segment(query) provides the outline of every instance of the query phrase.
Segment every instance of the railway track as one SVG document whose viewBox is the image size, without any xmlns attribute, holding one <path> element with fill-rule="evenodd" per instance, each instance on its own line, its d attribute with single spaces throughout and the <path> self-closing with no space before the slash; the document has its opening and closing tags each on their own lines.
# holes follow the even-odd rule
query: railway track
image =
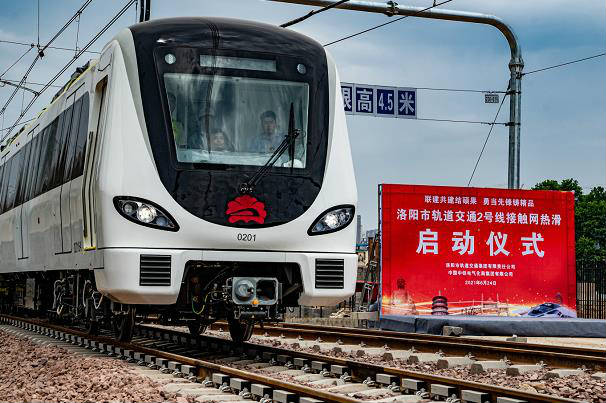
<svg viewBox="0 0 606 403">
<path fill-rule="evenodd" d="M 350 352 L 361 357 L 369 355 L 368 350 L 376 354 L 391 354 L 392 357 L 405 356 L 405 352 L 413 350 L 419 353 L 438 353 L 453 357 L 471 356 L 480 361 L 488 361 L 505 359 L 516 364 L 529 365 L 540 363 L 551 367 L 573 369 L 583 367 L 598 371 L 606 371 L 606 351 L 597 349 L 528 343 L 522 342 L 490 340 L 424 334 L 324 326 L 290 323 L 284 323 L 277 326 L 265 326 L 261 328 L 255 328 L 254 334 L 258 336 L 277 337 L 283 339 L 283 343 L 311 346 L 319 351 L 330 349 L 336 352 Z M 218 323 L 211 325 L 211 329 L 226 329 L 226 324 Z"/>
<path fill-rule="evenodd" d="M 194 338 L 185 332 L 151 326 L 137 326 L 132 343 L 118 343 L 106 336 L 90 336 L 80 330 L 48 324 L 39 320 L 0 316 L 0 322 L 51 335 L 110 354 L 122 357 L 184 376 L 208 386 L 244 394 L 264 401 L 312 403 L 319 401 L 345 403 L 364 401 L 391 402 L 419 402 L 431 399 L 480 403 L 491 402 L 505 403 L 516 402 L 575 402 L 576 400 L 436 375 L 412 371 L 315 353 L 249 343 L 237 345 L 225 338 L 202 335 Z"/>
</svg>

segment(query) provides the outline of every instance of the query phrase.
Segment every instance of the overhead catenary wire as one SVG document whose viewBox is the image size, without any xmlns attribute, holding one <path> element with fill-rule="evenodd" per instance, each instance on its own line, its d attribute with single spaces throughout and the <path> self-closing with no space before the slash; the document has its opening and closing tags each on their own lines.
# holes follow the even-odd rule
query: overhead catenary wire
<svg viewBox="0 0 606 403">
<path fill-rule="evenodd" d="M 40 0 L 38 0 L 37 3 L 37 47 L 40 48 Z"/>
<path fill-rule="evenodd" d="M 136 0 L 128 0 L 125 6 L 116 14 L 114 16 L 69 62 L 51 79 L 49 80 L 39 92 L 39 94 L 34 96 L 20 114 L 16 121 L 10 127 L 7 133 L 0 139 L 0 143 L 10 136 L 10 134 L 15 127 L 20 123 L 20 121 L 39 97 L 70 67 L 76 60 L 110 28 L 130 7 L 134 4 Z"/>
<path fill-rule="evenodd" d="M 65 30 L 74 20 L 76 16 L 83 12 L 93 0 L 86 0 L 83 4 L 61 29 L 42 47 L 38 47 L 38 53 L 36 57 L 31 64 L 23 76 L 18 85 L 22 86 L 25 81 L 26 81 L 29 74 L 40 59 L 44 57 L 44 52 Z M 19 88 L 15 88 L 15 89 L 8 98 L 0 111 L 0 115 L 3 115 L 14 98 Z M 34 97 L 35 100 L 38 97 Z"/>
<path fill-rule="evenodd" d="M 38 94 L 38 92 L 32 89 L 25 86 L 20 86 L 8 80 L 6 80 L 0 79 L 0 87 L 7 85 L 17 88 L 24 89 L 22 90 L 28 91 L 34 94 Z"/>
<path fill-rule="evenodd" d="M 346 40 L 369 32 L 390 24 L 397 22 L 409 17 L 413 17 L 434 8 L 453 1 L 454 0 L 444 0 L 444 1 L 437 3 L 434 1 L 433 5 L 420 10 L 414 13 L 400 17 L 358 32 L 353 34 L 351 34 L 333 41 L 325 44 L 322 46 L 326 47 Z"/>
<path fill-rule="evenodd" d="M 55 40 L 70 26 L 72 22 L 76 20 L 87 7 L 91 4 L 93 0 L 86 0 L 85 2 L 76 12 L 64 25 L 48 42 L 45 46 L 41 47 L 39 51 L 40 56 L 42 57 L 44 56 L 43 51 Z"/>
<path fill-rule="evenodd" d="M 25 81 L 24 84 L 31 85 L 44 86 L 47 84 L 37 82 Z M 5 79 L 0 80 L 7 83 L 18 83 L 21 81 L 19 80 L 15 80 Z M 56 88 L 60 88 L 63 86 L 59 85 L 52 85 L 50 87 Z"/>
<path fill-rule="evenodd" d="M 505 95 L 502 99 L 498 109 L 493 120 L 493 122 L 490 126 L 490 128 L 478 157 L 471 175 L 468 182 L 467 187 L 469 187 L 474 176 L 484 151 L 495 125 L 495 123 L 506 98 Z M 510 95 L 510 88 L 508 84 L 507 92 L 506 90 L 507 95 Z"/>
<path fill-rule="evenodd" d="M 36 47 L 36 45 L 32 43 L 27 43 L 18 41 L 8 40 L 0 40 L 0 43 L 10 44 L 23 46 L 27 46 L 31 48 Z M 65 47 L 51 46 L 47 46 L 46 49 L 68 51 L 72 52 L 76 50 L 73 48 Z M 87 53 L 99 54 L 102 52 L 88 50 Z"/>
<path fill-rule="evenodd" d="M 505 126 L 509 124 L 508 122 L 501 122 L 491 121 L 493 122 L 483 121 L 461 120 L 450 119 L 430 118 L 417 118 L 412 120 L 427 121 L 443 122 L 456 123 L 481 124 L 486 125 L 505 125 Z"/>
<path fill-rule="evenodd" d="M 604 56 L 606 55 L 606 52 L 598 54 L 578 59 L 562 63 L 546 67 L 522 73 L 522 76 L 525 76 L 531 74 L 561 67 L 585 61 Z"/>
<path fill-rule="evenodd" d="M 24 124 L 28 123 L 35 120 L 37 118 L 35 117 L 33 118 L 31 118 L 22 122 Z M 0 132 L 4 132 L 5 131 L 10 130 L 10 128 L 2 128 L 1 130 L 0 128 Z"/>
<path fill-rule="evenodd" d="M 287 22 L 280 25 L 280 27 L 285 28 L 294 25 L 303 21 L 313 16 L 323 12 L 329 10 L 349 1 L 350 0 L 340 0 L 328 5 L 323 7 L 317 10 L 314 10 L 303 16 L 292 20 Z"/>
<path fill-rule="evenodd" d="M 9 71 L 27 55 L 34 47 L 34 46 L 32 43 L 28 50 L 25 51 L 19 58 L 0 74 L 0 78 L 2 77 Z"/>
</svg>

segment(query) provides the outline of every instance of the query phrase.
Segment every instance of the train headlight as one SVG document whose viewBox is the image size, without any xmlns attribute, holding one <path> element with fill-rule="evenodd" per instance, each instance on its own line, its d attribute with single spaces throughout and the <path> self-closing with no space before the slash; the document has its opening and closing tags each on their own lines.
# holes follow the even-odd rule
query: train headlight
<svg viewBox="0 0 606 403">
<path fill-rule="evenodd" d="M 116 210 L 125 218 L 138 224 L 158 229 L 173 231 L 178 231 L 179 227 L 173 217 L 165 210 L 156 204 L 144 199 L 128 196 L 117 196 L 113 199 Z"/>
<path fill-rule="evenodd" d="M 157 210 L 152 206 L 150 206 L 146 204 L 142 204 L 138 207 L 136 215 L 139 220 L 143 222 L 148 224 L 152 222 L 156 219 L 157 215 Z"/>
<path fill-rule="evenodd" d="M 313 224 L 308 230 L 308 235 L 319 235 L 334 232 L 342 229 L 348 226 L 352 222 L 354 215 L 355 207 L 351 205 L 342 205 L 340 206 L 336 206 L 324 212 L 315 220 Z"/>
</svg>

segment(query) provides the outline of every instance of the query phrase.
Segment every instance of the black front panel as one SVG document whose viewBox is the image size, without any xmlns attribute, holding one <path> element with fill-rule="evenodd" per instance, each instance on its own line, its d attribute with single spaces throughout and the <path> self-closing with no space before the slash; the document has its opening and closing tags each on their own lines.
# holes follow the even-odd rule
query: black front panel
<svg viewBox="0 0 606 403">
<path fill-rule="evenodd" d="M 143 23 L 131 27 L 136 49 L 143 108 L 154 159 L 163 184 L 176 201 L 189 212 L 209 222 L 236 227 L 264 227 L 282 224 L 297 218 L 311 206 L 322 186 L 326 159 L 328 130 L 328 73 L 325 53 L 321 45 L 297 33 L 277 27 L 238 20 L 197 18 L 176 18 Z M 168 75 L 183 74 L 228 78 L 239 77 L 247 79 L 299 83 L 306 85 L 309 90 L 307 111 L 306 154 L 303 168 L 290 169 L 279 166 L 273 166 L 254 188 L 252 194 L 244 197 L 238 189 L 260 169 L 258 165 L 202 163 L 184 161 L 179 158 L 169 104 L 164 79 Z M 276 60 L 276 71 L 249 70 L 200 65 L 200 56 Z M 176 62 L 170 65 L 162 62 L 168 53 L 176 55 Z M 238 219 L 238 211 L 255 216 L 255 219 Z M 296 70 L 299 63 L 307 67 L 305 73 Z"/>
</svg>

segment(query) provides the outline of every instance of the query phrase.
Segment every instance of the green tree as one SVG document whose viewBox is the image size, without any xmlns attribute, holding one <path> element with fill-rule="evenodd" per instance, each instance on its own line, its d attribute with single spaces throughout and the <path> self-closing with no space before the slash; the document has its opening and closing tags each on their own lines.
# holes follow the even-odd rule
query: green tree
<svg viewBox="0 0 606 403">
<path fill-rule="evenodd" d="M 575 192 L 575 228 L 576 256 L 577 266 L 592 265 L 606 261 L 606 192 L 604 188 L 599 186 L 592 189 L 589 194 L 584 195 L 582 189 L 577 180 L 571 179 L 565 179 L 560 182 L 553 180 L 546 180 L 535 185 L 532 190 L 548 190 L 571 191 Z"/>
</svg>

